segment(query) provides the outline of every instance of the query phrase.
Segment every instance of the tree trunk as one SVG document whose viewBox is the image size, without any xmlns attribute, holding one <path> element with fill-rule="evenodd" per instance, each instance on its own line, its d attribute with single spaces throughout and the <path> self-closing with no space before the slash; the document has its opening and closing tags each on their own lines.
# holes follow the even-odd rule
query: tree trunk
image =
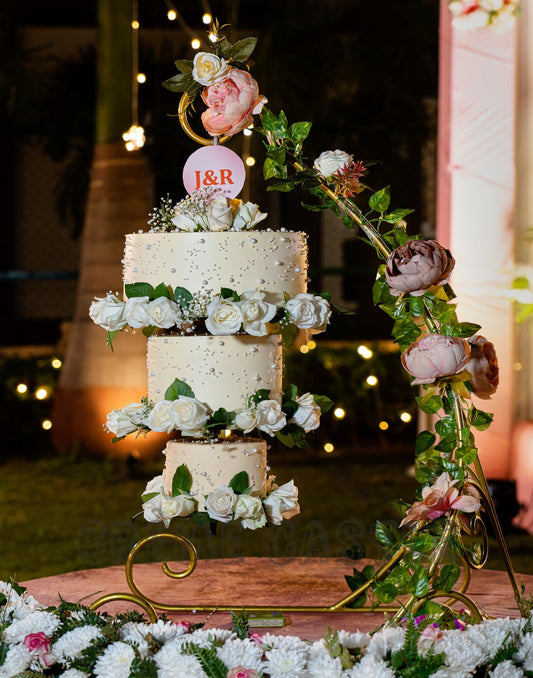
<svg viewBox="0 0 533 678">
<path fill-rule="evenodd" d="M 116 444 L 111 443 L 112 436 L 103 430 L 107 412 L 146 395 L 146 340 L 142 333 L 116 336 L 114 343 L 114 354 L 106 345 L 105 331 L 90 320 L 88 314 L 90 304 L 95 296 L 103 296 L 109 291 L 122 291 L 122 261 L 125 234 L 139 230 L 145 226 L 153 201 L 150 176 L 142 152 L 127 152 L 120 136 L 131 125 L 131 39 L 131 0 L 99 0 L 98 79 L 96 141 L 82 243 L 79 281 L 75 314 L 54 406 L 54 443 L 61 452 L 79 446 L 84 452 L 93 455 L 125 456 L 139 450 L 161 449 L 161 442 L 154 436 L 147 440 L 130 438 Z"/>
</svg>

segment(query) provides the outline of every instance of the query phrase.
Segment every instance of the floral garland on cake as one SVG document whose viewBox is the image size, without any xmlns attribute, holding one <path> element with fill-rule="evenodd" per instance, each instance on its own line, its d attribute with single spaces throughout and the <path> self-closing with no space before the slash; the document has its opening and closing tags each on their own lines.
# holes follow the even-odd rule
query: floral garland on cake
<svg viewBox="0 0 533 678">
<path fill-rule="evenodd" d="M 461 31 L 474 31 L 488 27 L 500 33 L 509 30 L 520 13 L 519 0 L 449 0 L 448 5 L 452 18 L 452 27 Z"/>
<path fill-rule="evenodd" d="M 59 676 L 65 678 L 267 678 L 388 678 L 412 676 L 418 678 L 448 678 L 452 676 L 491 676 L 495 678 L 521 678 L 533 675 L 533 627 L 530 619 L 499 619 L 466 626 L 463 614 L 453 618 L 418 617 L 370 634 L 357 631 L 327 631 L 323 638 L 314 642 L 289 635 L 251 632 L 245 615 L 232 614 L 233 629 L 203 629 L 203 624 L 177 623 L 164 619 L 148 624 L 137 611 L 114 615 L 96 612 L 80 604 L 63 601 L 56 607 L 43 606 L 22 587 L 12 581 L 0 583 L 0 678 L 29 678 L 33 676 Z"/>
</svg>

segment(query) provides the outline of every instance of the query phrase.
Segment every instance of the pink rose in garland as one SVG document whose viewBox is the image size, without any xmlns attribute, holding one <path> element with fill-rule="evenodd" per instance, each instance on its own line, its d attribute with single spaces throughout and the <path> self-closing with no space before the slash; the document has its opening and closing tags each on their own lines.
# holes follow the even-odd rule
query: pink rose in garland
<svg viewBox="0 0 533 678">
<path fill-rule="evenodd" d="M 480 501 L 474 489 L 470 489 L 464 494 L 460 495 L 454 485 L 459 481 L 451 479 L 448 473 L 444 472 L 437 479 L 433 485 L 424 487 L 422 491 L 422 501 L 416 502 L 407 510 L 400 526 L 421 521 L 430 521 L 446 514 L 451 510 L 459 510 L 465 512 L 474 512 L 480 508 Z"/>
<path fill-rule="evenodd" d="M 246 668 L 242 666 L 238 666 L 228 671 L 226 678 L 259 678 L 259 673 L 254 669 Z"/>
<path fill-rule="evenodd" d="M 42 632 L 28 634 L 24 639 L 24 644 L 28 650 L 38 656 L 41 664 L 44 667 L 50 667 L 54 662 L 54 658 L 50 653 L 50 639 Z"/>
<path fill-rule="evenodd" d="M 436 334 L 425 335 L 409 346 L 401 357 L 402 364 L 408 373 L 415 377 L 413 384 L 430 384 L 441 378 L 456 374 L 465 368 L 470 358 L 471 351 L 469 343 L 464 339 Z"/>
<path fill-rule="evenodd" d="M 408 293 L 414 296 L 420 296 L 431 286 L 446 283 L 454 267 L 455 261 L 450 251 L 442 247 L 437 241 L 409 240 L 403 245 L 394 250 L 389 257 L 386 266 L 386 279 L 392 295 L 397 296 L 404 293 Z"/>
<path fill-rule="evenodd" d="M 493 344 L 480 335 L 477 335 L 469 340 L 471 351 L 471 358 L 464 368 L 472 375 L 470 380 L 475 395 L 482 399 L 490 399 L 490 396 L 495 393 L 499 383 L 499 372 L 498 361 Z"/>
<path fill-rule="evenodd" d="M 202 94 L 202 98 L 208 108 L 201 116 L 202 122 L 208 133 L 213 136 L 228 135 L 233 135 L 252 124 L 254 114 L 260 113 L 267 100 L 264 96 L 259 95 L 258 84 L 248 72 L 232 68 L 225 77 L 206 87 Z"/>
</svg>

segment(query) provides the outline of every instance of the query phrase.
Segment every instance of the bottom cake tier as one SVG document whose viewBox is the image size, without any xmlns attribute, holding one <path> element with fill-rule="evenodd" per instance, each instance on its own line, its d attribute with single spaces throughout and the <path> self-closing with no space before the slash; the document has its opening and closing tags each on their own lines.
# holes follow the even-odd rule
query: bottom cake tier
<svg viewBox="0 0 533 678">
<path fill-rule="evenodd" d="M 235 441 L 226 441 L 211 443 L 205 441 L 175 440 L 168 442 L 164 451 L 166 457 L 164 473 L 164 488 L 167 493 L 172 494 L 172 482 L 176 469 L 184 463 L 192 477 L 191 495 L 200 498 L 229 483 L 234 476 L 243 471 L 247 472 L 253 496 L 265 496 L 267 488 L 267 446 L 265 441 L 257 439 Z"/>
</svg>

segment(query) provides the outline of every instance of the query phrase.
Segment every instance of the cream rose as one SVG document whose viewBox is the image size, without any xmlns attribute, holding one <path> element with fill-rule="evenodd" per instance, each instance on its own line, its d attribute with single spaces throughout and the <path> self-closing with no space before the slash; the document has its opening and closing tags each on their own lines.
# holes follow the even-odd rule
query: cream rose
<svg viewBox="0 0 533 678">
<path fill-rule="evenodd" d="M 231 203 L 224 197 L 219 197 L 212 200 L 209 204 L 207 214 L 208 229 L 211 231 L 224 231 L 229 230 L 233 222 L 233 213 Z"/>
<path fill-rule="evenodd" d="M 182 435 L 187 436 L 197 437 L 201 436 L 203 428 L 209 419 L 209 415 L 206 406 L 201 403 L 195 398 L 181 395 L 175 400 L 171 402 L 170 407 L 171 415 L 173 419 L 175 427 L 181 431 Z"/>
<path fill-rule="evenodd" d="M 116 331 L 124 329 L 128 325 L 125 315 L 125 302 L 119 300 L 116 295 L 110 293 L 104 298 L 96 298 L 92 303 L 89 310 L 89 315 L 93 322 L 108 331 Z"/>
<path fill-rule="evenodd" d="M 286 424 L 286 418 L 279 403 L 273 400 L 263 400 L 258 403 L 256 411 L 257 421 L 257 428 L 262 431 L 269 434 L 270 436 L 274 436 L 275 432 L 281 430 Z"/>
<path fill-rule="evenodd" d="M 324 331 L 329 321 L 331 314 L 331 309 L 329 303 L 321 297 L 306 293 L 299 293 L 285 303 L 285 307 L 288 313 L 288 320 L 297 327 L 301 329 L 313 329 L 319 331 Z"/>
<path fill-rule="evenodd" d="M 314 166 L 321 175 L 326 178 L 338 173 L 343 173 L 352 160 L 352 155 L 338 149 L 334 151 L 326 151 L 321 153 L 319 157 L 315 159 Z"/>
<path fill-rule="evenodd" d="M 385 272 L 386 279 L 392 295 L 397 296 L 403 293 L 408 293 L 414 296 L 421 296 L 429 287 L 447 282 L 454 267 L 455 261 L 450 251 L 441 246 L 437 241 L 433 240 L 424 241 L 420 240 L 410 240 L 392 252 L 387 261 Z"/>
<path fill-rule="evenodd" d="M 298 489 L 294 484 L 294 480 L 291 481 L 273 490 L 263 502 L 264 508 L 272 524 L 277 525 L 281 524 L 283 519 L 289 519 L 300 512 L 300 507 L 298 501 Z"/>
<path fill-rule="evenodd" d="M 208 514 L 211 519 L 226 523 L 231 521 L 233 517 L 233 512 L 237 497 L 232 488 L 223 485 L 209 494 L 205 501 L 205 508 Z"/>
<path fill-rule="evenodd" d="M 300 396 L 295 399 L 299 406 L 293 417 L 290 421 L 302 427 L 306 433 L 319 427 L 320 424 L 321 410 L 314 400 L 312 394 L 306 393 Z"/>
<path fill-rule="evenodd" d="M 444 336 L 436 333 L 426 335 L 415 342 L 402 354 L 401 359 L 404 368 L 414 377 L 413 384 L 427 384 L 432 383 L 438 379 L 456 374 L 465 368 L 470 358 L 470 347 L 467 341 L 461 338 Z"/>
<path fill-rule="evenodd" d="M 114 409 L 107 415 L 105 427 L 117 437 L 121 438 L 137 430 L 138 426 L 132 422 L 128 415 L 124 413 L 122 409 Z"/>
<path fill-rule="evenodd" d="M 158 475 L 148 482 L 142 496 L 158 493 L 142 503 L 144 517 L 147 522 L 161 522 L 161 499 L 163 491 L 164 481 L 162 475 Z"/>
<path fill-rule="evenodd" d="M 146 407 L 141 403 L 133 402 L 122 408 L 122 413 L 129 418 L 132 423 L 138 425 L 145 424 L 145 417 Z"/>
<path fill-rule="evenodd" d="M 261 499 L 247 494 L 242 494 L 237 497 L 234 509 L 234 517 L 237 521 L 240 518 L 242 527 L 246 529 L 257 529 L 266 525 L 266 516 L 263 508 Z"/>
<path fill-rule="evenodd" d="M 177 205 L 174 210 L 174 217 L 172 218 L 172 222 L 176 227 L 180 231 L 192 232 L 196 231 L 199 225 L 198 220 L 191 211 L 184 206 Z"/>
<path fill-rule="evenodd" d="M 163 492 L 161 496 L 161 502 L 160 511 L 165 527 L 168 527 L 171 519 L 177 517 L 187 517 L 196 511 L 197 502 L 194 498 L 187 494 L 181 494 L 177 496 L 172 496 Z"/>
<path fill-rule="evenodd" d="M 153 408 L 149 413 L 147 422 L 150 429 L 155 432 L 162 432 L 169 433 L 173 431 L 175 427 L 175 421 L 172 409 L 172 401 L 163 400 L 156 403 Z"/>
<path fill-rule="evenodd" d="M 257 415 L 254 409 L 247 409 L 237 413 L 235 417 L 234 422 L 235 427 L 243 431 L 245 434 L 250 432 L 257 427 Z"/>
<path fill-rule="evenodd" d="M 243 328 L 245 332 L 253 336 L 265 336 L 268 332 L 266 327 L 266 323 L 273 319 L 277 311 L 277 306 L 264 301 L 265 294 L 256 289 L 248 288 L 241 296 L 240 306 L 243 319 Z"/>
<path fill-rule="evenodd" d="M 233 334 L 239 332 L 241 328 L 243 320 L 242 312 L 239 304 L 229 299 L 222 299 L 219 295 L 212 299 L 207 308 L 207 317 L 205 322 L 207 330 L 214 335 L 224 335 Z"/>
<path fill-rule="evenodd" d="M 238 230 L 238 231 L 251 229 L 266 218 L 268 214 L 259 211 L 258 205 L 249 202 L 245 203 L 240 202 L 235 212 L 233 220 L 232 230 Z"/>
<path fill-rule="evenodd" d="M 204 86 L 210 85 L 220 78 L 224 76 L 230 68 L 224 59 L 211 53 L 199 52 L 194 56 L 192 76 L 195 81 Z"/>
<path fill-rule="evenodd" d="M 165 297 L 160 297 L 149 302 L 146 306 L 146 313 L 149 319 L 149 325 L 167 329 L 179 324 L 181 319 L 180 307 L 173 301 Z"/>
<path fill-rule="evenodd" d="M 151 322 L 146 309 L 149 302 L 149 296 L 143 296 L 141 297 L 134 297 L 127 299 L 125 307 L 125 316 L 130 327 L 137 328 L 143 328 L 149 326 Z"/>
</svg>

